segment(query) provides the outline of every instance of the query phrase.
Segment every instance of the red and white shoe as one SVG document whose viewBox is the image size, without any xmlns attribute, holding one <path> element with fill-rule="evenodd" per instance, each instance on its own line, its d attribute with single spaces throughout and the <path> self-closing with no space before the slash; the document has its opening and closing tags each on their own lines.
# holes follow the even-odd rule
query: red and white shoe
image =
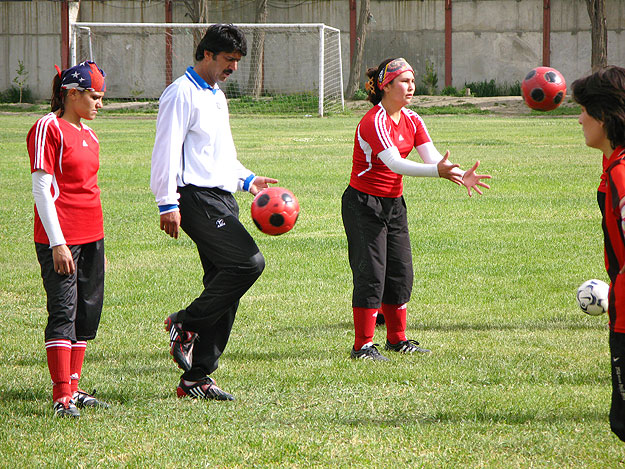
<svg viewBox="0 0 625 469">
<path fill-rule="evenodd" d="M 190 371 L 192 364 L 192 356 L 194 343 L 199 337 L 197 333 L 182 330 L 181 323 L 175 322 L 174 317 L 176 317 L 178 313 L 174 313 L 165 319 L 165 330 L 170 332 L 170 353 L 178 366 L 180 368 L 185 371 Z"/>
<path fill-rule="evenodd" d="M 199 381 L 193 382 L 187 385 L 184 380 L 181 380 L 177 388 L 177 396 L 180 398 L 187 396 L 193 399 L 202 399 L 223 400 L 233 401 L 234 397 L 217 386 L 214 380 L 208 376 Z"/>
</svg>

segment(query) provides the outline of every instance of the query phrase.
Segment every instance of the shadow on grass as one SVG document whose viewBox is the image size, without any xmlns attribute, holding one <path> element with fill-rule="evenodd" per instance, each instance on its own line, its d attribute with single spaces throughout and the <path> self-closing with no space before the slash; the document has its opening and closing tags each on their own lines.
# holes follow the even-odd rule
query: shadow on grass
<svg viewBox="0 0 625 469">
<path fill-rule="evenodd" d="M 434 325 L 420 323 L 418 319 L 409 317 L 408 315 L 408 329 L 416 330 L 439 331 L 445 332 L 462 331 L 524 331 L 522 332 L 557 330 L 569 330 L 573 331 L 584 330 L 600 330 L 606 327 L 604 322 L 589 322 L 585 323 L 555 320 L 531 323 L 474 323 L 462 322 L 442 324 L 432 324 Z M 341 330 L 353 330 L 354 326 L 353 322 L 343 321 L 329 324 L 320 324 L 313 326 L 308 324 L 299 326 L 295 325 L 290 325 L 277 329 L 282 333 L 300 333 L 304 331 L 308 336 L 312 335 L 316 335 L 316 331 Z M 376 331 L 384 330 L 385 326 L 376 326 Z M 414 325 L 413 320 L 417 322 Z"/>
<path fill-rule="evenodd" d="M 606 411 L 597 413 L 592 411 L 580 412 L 576 410 L 570 413 L 542 413 L 538 415 L 530 411 L 506 413 L 485 411 L 472 414 L 468 413 L 436 412 L 429 416 L 425 415 L 412 415 L 408 412 L 402 415 L 390 416 L 386 418 L 353 418 L 339 419 L 342 424 L 357 427 L 372 425 L 379 427 L 395 427 L 414 426 L 415 423 L 425 425 L 452 424 L 461 424 L 465 425 L 476 424 L 496 424 L 513 425 L 536 424 L 559 425 L 587 422 L 604 422 L 609 427 L 608 408 Z"/>
</svg>

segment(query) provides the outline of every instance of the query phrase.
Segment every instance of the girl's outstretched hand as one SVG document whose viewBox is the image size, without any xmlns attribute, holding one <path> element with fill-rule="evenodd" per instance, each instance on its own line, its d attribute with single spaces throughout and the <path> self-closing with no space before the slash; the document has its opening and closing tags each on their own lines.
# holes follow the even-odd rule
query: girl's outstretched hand
<svg viewBox="0 0 625 469">
<path fill-rule="evenodd" d="M 483 194 L 479 187 L 483 187 L 489 189 L 491 186 L 481 181 L 484 179 L 489 179 L 492 177 L 489 175 L 484 175 L 476 174 L 475 172 L 478 167 L 480 163 L 478 159 L 472 168 L 465 172 L 462 178 L 462 184 L 467 188 L 469 197 L 473 196 L 472 195 L 472 189 L 476 192 L 481 195 Z"/>
<path fill-rule="evenodd" d="M 462 173 L 460 169 L 458 164 L 451 163 L 448 159 L 451 152 L 447 151 L 444 156 L 442 160 L 437 163 L 437 168 L 439 177 L 447 179 L 459 185 L 463 184 L 462 183 Z"/>
</svg>

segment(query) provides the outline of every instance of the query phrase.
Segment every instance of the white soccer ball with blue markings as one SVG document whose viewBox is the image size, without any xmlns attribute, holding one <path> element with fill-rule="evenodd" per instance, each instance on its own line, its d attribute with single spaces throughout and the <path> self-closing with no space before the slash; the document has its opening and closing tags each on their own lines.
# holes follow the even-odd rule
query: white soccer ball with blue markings
<svg viewBox="0 0 625 469">
<path fill-rule="evenodd" d="M 602 281 L 594 278 L 583 283 L 577 290 L 577 302 L 584 313 L 594 316 L 598 316 L 608 311 L 608 301 L 609 285 Z"/>
</svg>

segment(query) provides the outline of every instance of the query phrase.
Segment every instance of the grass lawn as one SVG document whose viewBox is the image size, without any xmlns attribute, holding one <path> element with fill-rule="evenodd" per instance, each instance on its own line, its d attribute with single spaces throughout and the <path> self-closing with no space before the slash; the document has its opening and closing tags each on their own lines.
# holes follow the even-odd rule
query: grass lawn
<svg viewBox="0 0 625 469">
<path fill-rule="evenodd" d="M 441 179 L 405 179 L 416 279 L 408 313 L 408 334 L 434 352 L 428 356 L 391 356 L 391 363 L 354 362 L 348 358 L 353 338 L 350 273 L 340 213 L 340 198 L 349 178 L 356 114 L 325 118 L 231 117 L 240 160 L 257 174 L 275 177 L 298 196 L 302 211 L 294 231 L 277 238 L 257 232 L 249 216 L 250 194 L 238 194 L 242 218 L 266 257 L 267 269 L 242 300 L 229 345 L 213 378 L 238 399 L 233 402 L 199 402 L 175 397 L 180 372 L 170 358 L 163 319 L 184 306 L 201 291 L 201 268 L 195 247 L 186 235 L 175 241 L 159 231 L 157 211 L 148 185 L 156 115 L 102 116 L 92 123 L 101 141 L 100 184 L 104 209 L 108 265 L 104 311 L 98 337 L 88 347 L 81 386 L 112 404 L 109 410 L 83 410 L 80 420 L 54 419 L 43 340 L 46 319 L 45 300 L 32 240 L 32 200 L 25 137 L 37 114 L 0 114 L 0 426 L 0 467 L 343 467 L 512 467 L 605 468 L 625 465 L 625 447 L 609 430 L 610 375 L 606 318 L 585 316 L 575 304 L 575 289 L 588 278 L 606 279 L 596 189 L 600 176 L 601 156 L 586 147 L 576 117 L 494 117 L 486 115 L 426 116 L 427 126 L 438 149 L 466 168 L 479 158 L 482 172 L 493 174 L 492 189 L 483 196 L 467 197 L 465 190 Z M 376 342 L 384 343 L 385 329 L 376 331 Z"/>
</svg>

